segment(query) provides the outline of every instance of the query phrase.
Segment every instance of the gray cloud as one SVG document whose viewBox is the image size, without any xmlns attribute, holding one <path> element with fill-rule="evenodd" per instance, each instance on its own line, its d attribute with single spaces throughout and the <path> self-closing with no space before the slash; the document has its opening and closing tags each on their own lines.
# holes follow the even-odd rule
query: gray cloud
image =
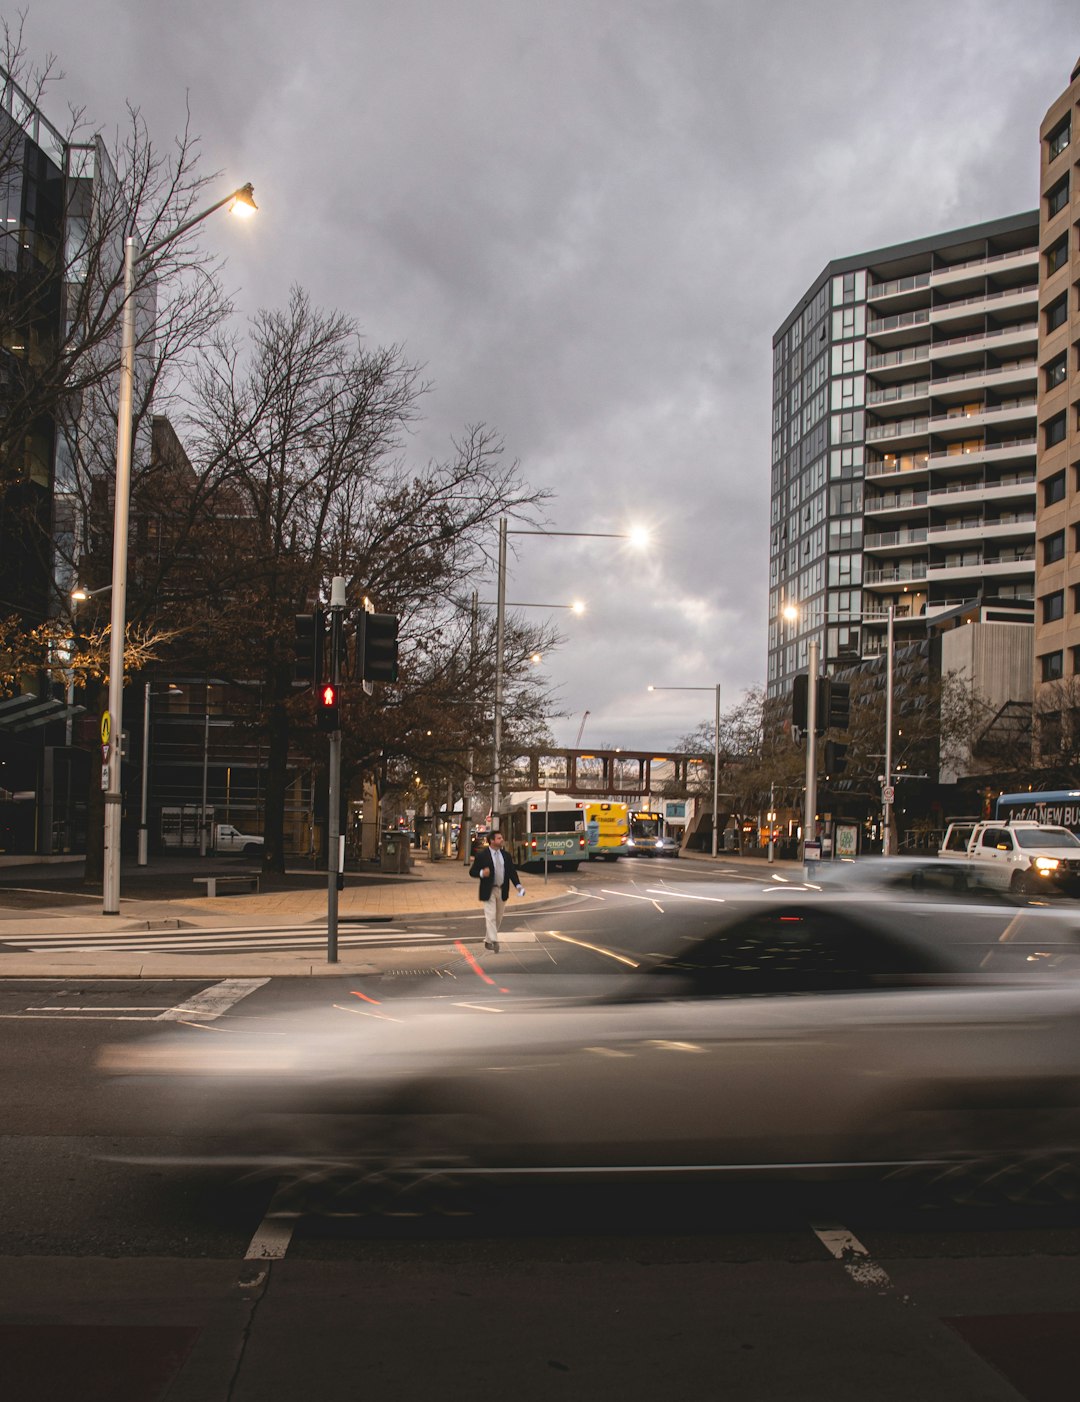
<svg viewBox="0 0 1080 1402">
<path fill-rule="evenodd" d="M 30 14 L 26 35 L 33 53 L 56 50 L 68 75 L 49 102 L 83 104 L 105 131 L 121 120 L 124 97 L 141 107 L 162 145 L 183 121 L 187 99 L 210 166 L 254 184 L 265 216 L 239 235 L 207 225 L 207 239 L 227 254 L 243 313 L 283 301 L 293 281 L 355 316 L 373 342 L 403 342 L 436 384 L 413 448 L 421 459 L 444 452 L 450 434 L 471 419 L 496 424 L 530 480 L 553 489 L 552 527 L 613 532 L 638 519 L 654 526 L 656 542 L 643 560 L 611 541 L 520 540 L 510 596 L 554 603 L 579 595 L 590 601 L 586 619 L 565 621 L 566 647 L 546 663 L 573 717 L 554 726 L 568 743 L 587 707 L 591 741 L 662 748 L 712 714 L 710 695 L 645 693 L 646 684 L 723 686 L 730 700 L 764 676 L 772 332 L 828 259 L 1027 209 L 1037 204 L 1038 124 L 1080 50 L 1080 28 L 1069 0 L 923 2 L 694 0 L 461 0 L 288 4 L 281 0 L 84 5 L 62 0 Z"/>
</svg>

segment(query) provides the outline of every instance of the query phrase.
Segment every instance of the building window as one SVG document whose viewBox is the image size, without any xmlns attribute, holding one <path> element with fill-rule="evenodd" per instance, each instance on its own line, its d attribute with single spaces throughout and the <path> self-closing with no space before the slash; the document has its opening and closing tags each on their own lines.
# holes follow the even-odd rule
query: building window
<svg viewBox="0 0 1080 1402">
<path fill-rule="evenodd" d="M 1044 507 L 1048 507 L 1064 499 L 1066 494 L 1066 486 L 1065 473 L 1064 469 L 1044 481 L 1043 486 Z"/>
<path fill-rule="evenodd" d="M 1069 199 L 1069 178 L 1067 174 L 1055 185 L 1051 189 L 1046 195 L 1047 205 L 1047 218 L 1052 218 L 1068 205 Z"/>
<path fill-rule="evenodd" d="M 1046 422 L 1043 427 L 1044 439 L 1044 447 L 1048 449 L 1063 441 L 1066 436 L 1066 411 L 1062 411 Z"/>
<path fill-rule="evenodd" d="M 1065 552 L 1065 531 L 1061 530 L 1043 539 L 1043 564 L 1050 564 L 1064 558 Z"/>
<path fill-rule="evenodd" d="M 1050 333 L 1065 323 L 1068 316 L 1068 293 L 1064 293 L 1047 306 L 1045 313 L 1046 332 Z"/>
<path fill-rule="evenodd" d="M 1048 276 L 1052 275 L 1067 264 L 1069 247 L 1068 233 L 1067 231 L 1045 251 L 1046 272 Z"/>
<path fill-rule="evenodd" d="M 1071 132 L 1071 114 L 1067 114 L 1051 132 L 1047 138 L 1048 160 L 1052 161 L 1067 148 L 1070 142 Z"/>
<path fill-rule="evenodd" d="M 1041 681 L 1046 682 L 1058 680 L 1064 676 L 1063 659 L 1063 652 L 1059 650 L 1054 652 L 1041 655 L 1040 659 L 1041 669 Z"/>
<path fill-rule="evenodd" d="M 1042 619 L 1043 623 L 1049 623 L 1062 619 L 1064 615 L 1064 591 L 1057 591 L 1042 597 Z"/>
<path fill-rule="evenodd" d="M 1067 376 L 1067 352 L 1063 351 L 1044 366 L 1044 383 L 1047 390 L 1052 389 L 1064 382 Z"/>
</svg>

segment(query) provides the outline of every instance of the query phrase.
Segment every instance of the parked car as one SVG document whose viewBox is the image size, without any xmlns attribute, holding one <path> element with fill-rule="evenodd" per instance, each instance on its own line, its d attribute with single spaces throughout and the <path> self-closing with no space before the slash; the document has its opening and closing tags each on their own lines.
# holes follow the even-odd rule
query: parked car
<svg viewBox="0 0 1080 1402">
<path fill-rule="evenodd" d="M 244 833 L 231 824 L 216 824 L 214 831 L 214 848 L 217 853 L 238 853 L 249 856 L 260 855 L 265 845 L 264 837 L 256 834 Z"/>
</svg>

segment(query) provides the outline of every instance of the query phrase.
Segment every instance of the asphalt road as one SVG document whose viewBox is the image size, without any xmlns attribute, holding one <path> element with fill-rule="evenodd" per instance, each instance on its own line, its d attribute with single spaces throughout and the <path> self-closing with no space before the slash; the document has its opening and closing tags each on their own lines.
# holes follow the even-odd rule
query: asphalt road
<svg viewBox="0 0 1080 1402">
<path fill-rule="evenodd" d="M 193 1036 L 216 1037 L 255 1019 L 269 1027 L 302 1008 L 332 1018 L 357 990 L 384 1001 L 469 996 L 478 976 L 458 951 L 432 951 L 357 980 L 274 980 L 223 993 L 214 980 L 0 980 L 0 1122 L 6 1190 L 0 1198 L 0 1347 L 19 1402 L 106 1398 L 113 1402 L 271 1402 L 288 1399 L 503 1398 L 965 1399 L 1058 1402 L 1075 1391 L 1074 1342 L 1080 1319 L 1080 1215 L 1074 1209 L 959 1210 L 916 1206 L 867 1190 L 686 1187 L 489 1190 L 469 1198 L 462 1216 L 329 1215 L 314 1202 L 304 1217 L 283 1212 L 272 1182 L 245 1183 L 174 1162 L 185 1150 L 166 1107 L 129 1082 L 102 1080 L 93 1069 L 101 1046 L 154 1037 L 165 1014 L 190 1017 Z M 593 875 L 557 911 L 514 914 L 504 928 L 527 938 L 486 963 L 510 997 L 591 990 L 622 971 L 617 959 L 668 948 L 686 926 L 713 918 L 690 863 L 654 861 Z"/>
</svg>

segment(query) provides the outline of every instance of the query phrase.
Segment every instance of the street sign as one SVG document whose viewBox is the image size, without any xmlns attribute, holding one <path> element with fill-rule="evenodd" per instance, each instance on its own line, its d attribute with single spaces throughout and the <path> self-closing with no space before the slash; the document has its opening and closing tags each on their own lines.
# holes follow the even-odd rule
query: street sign
<svg viewBox="0 0 1080 1402">
<path fill-rule="evenodd" d="M 882 787 L 882 804 L 893 804 L 895 800 L 895 787 L 891 785 L 887 785 Z"/>
<path fill-rule="evenodd" d="M 470 798 L 475 796 L 477 791 L 476 783 L 471 778 L 465 780 L 463 784 L 463 795 Z"/>
<path fill-rule="evenodd" d="M 804 862 L 819 860 L 821 856 L 822 844 L 818 841 L 807 840 L 804 845 Z"/>
<path fill-rule="evenodd" d="M 109 760 L 110 752 L 110 744 L 106 742 L 101 745 L 102 755 L 102 761 L 103 765 L 107 765 Z"/>
<path fill-rule="evenodd" d="M 108 710 L 102 713 L 100 731 L 102 745 L 108 745 L 111 738 L 111 716 Z"/>
</svg>

